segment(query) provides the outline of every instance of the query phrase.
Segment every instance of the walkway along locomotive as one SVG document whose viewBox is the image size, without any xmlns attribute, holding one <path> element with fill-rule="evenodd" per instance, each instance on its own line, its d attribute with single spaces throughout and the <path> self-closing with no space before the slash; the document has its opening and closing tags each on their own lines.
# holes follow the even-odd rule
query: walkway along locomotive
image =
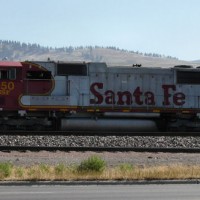
<svg viewBox="0 0 200 200">
<path fill-rule="evenodd" d="M 199 118 L 200 108 L 200 69 L 187 66 L 178 66 L 171 68 L 148 68 L 135 65 L 128 67 L 123 66 L 109 67 L 104 63 L 74 63 L 47 61 L 31 61 L 20 62 L 0 61 L 0 130 L 14 130 L 18 129 L 31 130 L 95 130 L 118 131 L 137 131 L 196 130 L 200 130 L 200 122 Z"/>
</svg>

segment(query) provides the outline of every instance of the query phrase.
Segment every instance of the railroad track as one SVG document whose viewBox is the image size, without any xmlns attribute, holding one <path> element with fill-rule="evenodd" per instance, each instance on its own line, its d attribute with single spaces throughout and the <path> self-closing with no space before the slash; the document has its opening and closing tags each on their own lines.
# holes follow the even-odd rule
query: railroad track
<svg viewBox="0 0 200 200">
<path fill-rule="evenodd" d="M 138 148 L 132 147 L 58 147 L 34 146 L 0 146 L 0 151 L 6 152 L 15 151 L 22 151 L 20 152 L 31 151 L 35 152 L 44 151 L 51 151 L 49 152 L 58 151 L 79 151 L 83 152 L 87 151 L 104 152 L 102 151 L 113 152 L 126 152 L 130 151 L 141 152 L 154 152 L 179 153 L 200 153 L 200 148 L 142 148 L 136 147 Z"/>
<path fill-rule="evenodd" d="M 31 135 L 54 135 L 61 135 L 65 136 L 69 135 L 80 136 L 78 135 L 87 136 L 92 136 L 96 135 L 101 136 L 125 136 L 123 135 L 130 136 L 164 136 L 168 137 L 173 136 L 190 137 L 200 137 L 200 132 L 124 132 L 114 132 L 103 131 L 105 132 L 99 131 L 58 131 L 0 131 L 0 136 L 3 135 L 22 135 L 26 136 Z"/>
<path fill-rule="evenodd" d="M 97 151 L 95 152 L 103 151 L 107 151 L 114 152 L 118 151 L 122 152 L 125 151 L 148 152 L 171 152 L 200 153 L 200 132 L 143 132 L 145 133 L 137 132 L 103 132 L 105 133 L 99 132 L 69 131 L 62 132 L 58 131 L 50 132 L 36 132 L 14 131 L 7 131 L 5 132 L 1 132 L 0 137 L 0 151 L 43 151 L 41 150 L 50 151 Z"/>
</svg>

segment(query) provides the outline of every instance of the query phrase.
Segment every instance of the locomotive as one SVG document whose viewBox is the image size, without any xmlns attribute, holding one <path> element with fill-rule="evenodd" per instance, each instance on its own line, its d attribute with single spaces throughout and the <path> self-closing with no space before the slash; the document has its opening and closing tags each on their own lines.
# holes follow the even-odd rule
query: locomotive
<svg viewBox="0 0 200 200">
<path fill-rule="evenodd" d="M 171 130 L 180 131 L 200 131 L 200 121 L 199 117 L 200 109 L 200 69 L 185 65 L 168 68 L 149 68 L 138 65 L 128 66 L 107 66 L 106 63 L 88 62 L 58 62 L 47 60 L 49 61 L 26 61 L 22 62 L 6 61 L 0 61 L 0 130 L 55 130 L 120 131 L 166 131 Z"/>
</svg>

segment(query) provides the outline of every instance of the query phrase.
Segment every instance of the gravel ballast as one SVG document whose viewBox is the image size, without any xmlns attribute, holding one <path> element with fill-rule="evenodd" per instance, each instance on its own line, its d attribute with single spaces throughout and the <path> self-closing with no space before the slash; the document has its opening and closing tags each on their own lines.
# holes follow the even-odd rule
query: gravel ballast
<svg viewBox="0 0 200 200">
<path fill-rule="evenodd" d="M 0 135 L 0 144 L 6 146 L 40 146 L 63 147 L 131 147 L 162 148 L 200 148 L 200 137 L 182 137 L 178 136 L 174 137 L 158 136 L 76 136 L 72 135 L 68 136 L 54 136 L 50 135 L 40 136 L 22 136 L 4 135 Z"/>
</svg>

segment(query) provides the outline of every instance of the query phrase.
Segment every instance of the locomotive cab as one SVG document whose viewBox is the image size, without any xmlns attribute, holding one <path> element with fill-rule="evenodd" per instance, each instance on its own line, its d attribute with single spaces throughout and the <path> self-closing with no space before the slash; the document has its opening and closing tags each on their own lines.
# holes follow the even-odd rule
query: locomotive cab
<svg viewBox="0 0 200 200">
<path fill-rule="evenodd" d="M 22 67 L 21 63 L 17 62 L 1 62 L 0 65 L 0 108 L 3 112 L 8 110 L 11 111 L 16 111 L 19 109 L 17 100 L 19 95 L 21 94 L 22 82 L 22 77 L 21 72 L 22 74 Z"/>
<path fill-rule="evenodd" d="M 12 123 L 9 119 L 14 117 L 18 115 L 19 106 L 18 103 L 18 98 L 21 93 L 22 89 L 22 64 L 19 62 L 13 62 L 4 61 L 0 62 L 0 129 L 2 130 L 7 129 L 8 126 L 9 128 L 9 124 Z"/>
</svg>

